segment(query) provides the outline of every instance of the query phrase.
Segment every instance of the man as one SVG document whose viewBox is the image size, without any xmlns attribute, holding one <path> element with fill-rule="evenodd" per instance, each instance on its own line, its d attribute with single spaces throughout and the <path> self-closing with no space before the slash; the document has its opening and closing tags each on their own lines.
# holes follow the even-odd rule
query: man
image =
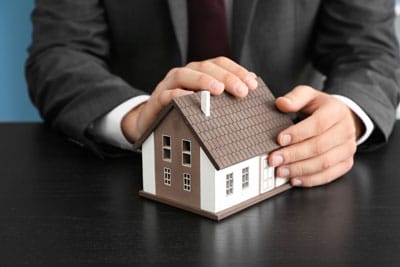
<svg viewBox="0 0 400 267">
<path fill-rule="evenodd" d="M 372 149 L 387 142 L 395 120 L 395 108 L 399 101 L 399 61 L 397 41 L 394 32 L 394 0 L 372 0 L 367 3 L 362 0 L 284 0 L 263 1 L 251 0 L 227 0 L 226 4 L 229 53 L 196 58 L 191 52 L 194 44 L 219 44 L 223 40 L 194 39 L 191 33 L 197 23 L 191 21 L 207 10 L 196 9 L 196 4 L 208 1 L 194 0 L 147 1 L 77 0 L 37 0 L 33 18 L 33 40 L 26 69 L 31 98 L 45 119 L 56 129 L 101 154 L 106 153 L 104 143 L 125 147 L 135 142 L 166 105 L 175 97 L 191 93 L 196 90 L 205 89 L 216 95 L 226 91 L 239 98 L 244 97 L 257 86 L 255 73 L 261 77 L 278 97 L 276 104 L 281 111 L 299 113 L 305 119 L 281 132 L 277 138 L 282 147 L 269 157 L 270 164 L 277 167 L 277 175 L 291 178 L 291 183 L 296 186 L 313 186 L 328 183 L 346 173 L 352 166 L 357 143 L 363 149 Z M 326 76 L 323 84 L 318 83 L 318 71 Z"/>
</svg>

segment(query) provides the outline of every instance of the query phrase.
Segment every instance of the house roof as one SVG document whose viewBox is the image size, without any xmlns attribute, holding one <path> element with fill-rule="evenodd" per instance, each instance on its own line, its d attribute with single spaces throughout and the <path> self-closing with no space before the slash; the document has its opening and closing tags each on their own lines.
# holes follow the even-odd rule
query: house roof
<svg viewBox="0 0 400 267">
<path fill-rule="evenodd" d="M 173 107 L 181 113 L 183 120 L 189 127 L 197 138 L 201 146 L 217 170 L 222 169 L 251 158 L 271 152 L 279 147 L 276 141 L 278 133 L 292 124 L 289 116 L 278 111 L 274 105 L 275 98 L 261 79 L 258 79 L 258 87 L 255 91 L 250 91 L 247 97 L 240 99 L 234 97 L 227 93 L 211 97 L 211 112 L 210 116 L 206 117 L 200 108 L 200 93 L 191 94 L 174 99 L 169 106 L 167 106 L 156 121 L 152 124 L 148 130 L 136 144 L 138 148 Z"/>
</svg>

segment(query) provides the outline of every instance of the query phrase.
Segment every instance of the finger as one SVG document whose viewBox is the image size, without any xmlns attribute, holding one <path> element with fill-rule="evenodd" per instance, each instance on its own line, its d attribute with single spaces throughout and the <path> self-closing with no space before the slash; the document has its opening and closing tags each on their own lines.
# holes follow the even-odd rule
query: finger
<svg viewBox="0 0 400 267">
<path fill-rule="evenodd" d="M 356 146 L 355 141 L 350 140 L 345 143 L 339 146 L 333 148 L 327 152 L 312 158 L 310 158 L 277 168 L 276 172 L 279 177 L 287 178 L 292 177 L 309 176 L 326 170 L 351 157 L 353 157 L 356 151 Z"/>
<path fill-rule="evenodd" d="M 169 71 L 165 78 L 156 86 L 155 92 L 157 93 L 168 90 L 172 88 L 183 88 L 191 90 L 208 90 L 211 94 L 216 95 L 221 94 L 224 90 L 225 85 L 210 75 L 185 67 L 180 68 L 175 68 Z"/>
<path fill-rule="evenodd" d="M 348 108 L 343 104 L 337 100 L 328 96 L 330 99 L 326 100 L 322 99 L 314 100 L 319 103 L 313 103 L 309 105 L 318 105 L 318 108 L 315 109 L 312 114 L 303 120 L 296 124 L 291 126 L 284 130 L 279 134 L 277 138 L 280 145 L 285 146 L 291 144 L 298 143 L 310 138 L 321 134 L 343 119 L 345 112 Z"/>
<path fill-rule="evenodd" d="M 304 110 L 306 106 L 310 106 L 310 103 L 323 93 L 309 86 L 305 86 L 301 85 L 303 86 L 298 86 L 285 95 L 277 98 L 276 101 L 276 105 L 279 110 L 283 112 L 299 112 L 300 110 Z M 314 110 L 308 110 L 310 114 Z"/>
<path fill-rule="evenodd" d="M 354 132 L 349 130 L 351 127 L 350 123 L 341 122 L 336 124 L 322 134 L 306 140 L 302 142 L 287 146 L 273 152 L 269 158 L 269 164 L 275 167 L 282 164 L 288 164 L 300 161 L 306 159 L 310 158 L 315 157 L 328 151 L 334 147 L 338 146 L 351 140 L 355 140 L 353 137 Z"/>
<path fill-rule="evenodd" d="M 354 162 L 353 157 L 350 158 L 332 167 L 323 171 L 312 175 L 296 177 L 291 179 L 291 184 L 294 186 L 311 187 L 326 184 L 332 182 L 346 173 L 352 168 Z"/>
<path fill-rule="evenodd" d="M 256 80 L 256 74 L 247 70 L 247 69 L 230 59 L 226 57 L 218 57 L 211 60 L 213 62 L 217 65 L 223 68 L 237 76 L 244 82 L 245 82 L 250 90 L 253 90 L 257 88 L 258 84 Z"/>
<path fill-rule="evenodd" d="M 206 61 L 188 63 L 187 67 L 200 72 L 208 74 L 213 77 L 225 84 L 225 90 L 235 96 L 240 98 L 244 97 L 248 94 L 249 88 L 247 84 L 243 81 L 240 78 L 237 74 L 231 72 L 225 68 L 220 66 L 216 64 L 210 60 Z M 248 72 L 245 68 L 243 71 Z"/>
<path fill-rule="evenodd" d="M 191 94 L 194 92 L 186 90 L 178 88 L 179 89 L 165 90 L 157 94 L 152 94 L 147 102 L 142 109 L 139 116 L 138 123 L 138 127 L 141 129 L 146 129 L 158 116 L 161 111 L 175 98 L 185 95 Z"/>
</svg>

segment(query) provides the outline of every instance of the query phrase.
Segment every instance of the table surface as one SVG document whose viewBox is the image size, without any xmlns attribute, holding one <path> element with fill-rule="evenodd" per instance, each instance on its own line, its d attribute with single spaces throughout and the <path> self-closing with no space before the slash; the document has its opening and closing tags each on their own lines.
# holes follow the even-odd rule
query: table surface
<svg viewBox="0 0 400 267">
<path fill-rule="evenodd" d="M 295 266 L 400 266 L 400 177 L 399 173 L 400 133 L 400 122 L 398 122 L 389 144 L 373 153 L 359 154 L 352 170 L 341 179 L 328 185 L 311 189 L 293 189 L 261 203 L 220 222 L 216 222 L 175 208 L 140 198 L 137 193 L 141 188 L 141 158 L 139 154 L 117 159 L 100 159 L 89 152 L 65 140 L 42 124 L 28 123 L 0 123 L 0 145 L 1 151 L 0 180 L 0 264 L 50 264 L 55 266 L 77 264 L 131 264 L 137 266 L 149 264 L 169 265 L 183 263 L 199 266 L 243 265 L 248 263 L 264 265 Z"/>
</svg>

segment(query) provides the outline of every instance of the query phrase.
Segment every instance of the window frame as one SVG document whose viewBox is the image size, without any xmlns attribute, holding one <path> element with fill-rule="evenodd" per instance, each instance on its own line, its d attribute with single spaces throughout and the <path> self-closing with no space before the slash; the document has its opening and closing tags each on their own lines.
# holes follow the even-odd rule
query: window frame
<svg viewBox="0 0 400 267">
<path fill-rule="evenodd" d="M 183 190 L 187 192 L 191 192 L 191 174 L 187 173 L 183 173 Z"/>
<path fill-rule="evenodd" d="M 162 135 L 162 157 L 163 161 L 171 162 L 172 160 L 172 148 L 171 150 L 172 145 L 171 143 L 172 141 L 171 136 L 167 135 Z M 169 140 L 169 145 L 166 144 L 165 140 Z M 169 157 L 165 157 L 166 153 L 169 153 Z"/>
<path fill-rule="evenodd" d="M 246 168 L 242 168 L 242 189 L 246 189 L 249 188 L 249 167 L 244 167 Z"/>
<path fill-rule="evenodd" d="M 226 174 L 226 186 L 225 190 L 226 192 L 226 196 L 230 196 L 233 195 L 234 191 L 233 189 L 234 181 L 234 176 L 233 172 Z"/>
<path fill-rule="evenodd" d="M 192 143 L 190 140 L 186 139 L 182 139 L 181 145 L 182 157 L 182 166 L 189 167 L 191 167 L 192 163 Z M 187 144 L 189 145 L 189 149 L 184 149 L 186 148 L 185 144 Z M 188 162 L 187 164 L 187 160 L 188 158 Z"/>
<path fill-rule="evenodd" d="M 172 173 L 171 168 L 165 167 L 164 168 L 163 172 L 164 174 L 164 185 L 169 186 L 173 185 L 172 184 Z"/>
</svg>

